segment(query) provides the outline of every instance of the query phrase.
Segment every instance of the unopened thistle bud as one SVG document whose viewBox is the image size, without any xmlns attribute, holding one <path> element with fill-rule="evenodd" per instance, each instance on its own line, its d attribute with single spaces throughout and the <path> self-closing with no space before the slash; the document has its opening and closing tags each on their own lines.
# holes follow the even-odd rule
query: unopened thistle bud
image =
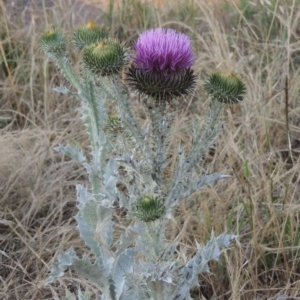
<svg viewBox="0 0 300 300">
<path fill-rule="evenodd" d="M 179 96 L 188 95 L 194 88 L 196 81 L 195 75 L 190 68 L 195 60 L 193 53 L 190 39 L 184 34 L 171 29 L 158 28 L 148 30 L 140 35 L 135 45 L 135 49 L 136 53 L 132 64 L 129 69 L 127 74 L 129 83 L 138 93 L 149 96 L 157 101 L 169 101 L 174 98 Z"/>
<path fill-rule="evenodd" d="M 246 86 L 242 81 L 236 74 L 232 73 L 213 73 L 207 80 L 204 86 L 207 93 L 210 94 L 213 99 L 223 103 L 230 104 L 234 104 L 239 102 L 243 100 L 243 96 L 245 95 L 246 91 Z"/>
<path fill-rule="evenodd" d="M 115 115 L 113 115 L 108 117 L 104 128 L 104 132 L 111 135 L 115 137 L 124 132 L 124 128 L 122 125 L 121 121 L 119 117 Z"/>
<path fill-rule="evenodd" d="M 84 67 L 87 71 L 98 75 L 105 76 L 114 74 L 119 73 L 122 69 L 126 62 L 126 51 L 122 44 L 112 39 L 106 39 L 99 42 L 88 46 L 83 49 L 83 56 L 82 58 Z"/>
<path fill-rule="evenodd" d="M 143 221 L 146 222 L 154 221 L 159 218 L 164 214 L 165 210 L 164 204 L 163 203 L 160 198 L 155 197 L 143 196 L 139 198 L 132 204 L 132 212 L 134 216 Z"/>
<path fill-rule="evenodd" d="M 45 32 L 41 37 L 39 43 L 39 48 L 46 53 L 50 53 L 57 56 L 65 56 L 66 52 L 66 43 L 65 39 L 63 35 L 60 31 L 56 29 L 52 29 Z"/>
<path fill-rule="evenodd" d="M 80 51 L 83 50 L 84 47 L 89 45 L 95 43 L 99 42 L 109 37 L 107 30 L 102 27 L 98 26 L 94 21 L 90 21 L 85 25 L 80 27 L 74 32 L 73 37 L 73 43 L 76 48 Z"/>
</svg>

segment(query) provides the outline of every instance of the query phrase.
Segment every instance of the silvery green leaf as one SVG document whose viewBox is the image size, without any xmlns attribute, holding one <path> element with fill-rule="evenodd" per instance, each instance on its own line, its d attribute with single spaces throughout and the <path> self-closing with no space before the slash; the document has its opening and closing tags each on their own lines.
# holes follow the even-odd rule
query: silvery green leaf
<svg viewBox="0 0 300 300">
<path fill-rule="evenodd" d="M 178 242 L 173 242 L 175 243 L 172 243 L 167 247 L 163 256 L 164 261 L 169 261 L 171 260 L 173 256 L 176 251 L 177 245 L 178 247 Z"/>
<path fill-rule="evenodd" d="M 120 300 L 128 300 L 137 299 L 142 300 L 140 296 L 139 298 L 139 294 L 137 289 L 132 289 L 128 288 L 127 290 L 123 292 L 119 299 Z M 148 297 L 147 299 L 149 299 Z"/>
<path fill-rule="evenodd" d="M 65 252 L 61 253 L 58 257 L 57 261 L 54 264 L 51 269 L 51 273 L 49 277 L 47 278 L 46 283 L 47 284 L 55 282 L 56 279 L 63 276 L 66 269 L 72 265 L 74 259 L 78 259 L 78 258 L 73 248 L 71 247 L 70 249 Z"/>
<path fill-rule="evenodd" d="M 78 184 L 76 187 L 77 194 L 78 208 L 82 210 L 85 204 L 92 196 L 88 191 L 83 185 Z"/>
<path fill-rule="evenodd" d="M 206 185 L 210 185 L 216 181 L 218 181 L 218 180 L 230 177 L 230 175 L 225 175 L 218 173 L 212 173 L 214 174 L 205 175 L 201 176 L 199 180 L 196 182 L 195 186 L 195 190 L 199 190 L 202 186 Z"/>
<path fill-rule="evenodd" d="M 236 235 L 229 234 L 223 233 L 216 238 L 218 244 L 220 248 L 225 248 L 229 247 L 231 242 L 239 237 Z M 212 232 L 212 237 L 214 234 L 212 230 Z"/>
<path fill-rule="evenodd" d="M 169 189 L 168 194 L 165 201 L 167 210 L 167 216 L 171 216 L 171 209 L 176 205 L 183 199 L 188 198 L 195 192 L 205 185 L 210 185 L 216 181 L 226 178 L 230 177 L 230 175 L 225 175 L 218 173 L 212 173 L 214 174 L 204 175 L 197 179 L 196 176 L 190 175 L 186 180 L 186 182 L 178 181 L 175 185 L 175 181 L 173 184 L 173 188 Z M 178 176 L 179 178 L 180 174 L 179 169 L 178 168 Z M 182 159 L 184 159 L 184 155 L 182 155 Z"/>
<path fill-rule="evenodd" d="M 141 169 L 142 162 L 140 161 L 141 162 L 136 161 L 132 154 L 130 153 L 125 153 L 120 157 L 116 158 L 116 161 L 120 162 L 125 163 L 130 166 L 137 171 L 140 171 Z"/>
<path fill-rule="evenodd" d="M 112 244 L 113 226 L 113 222 L 111 221 L 112 213 L 111 209 L 104 207 L 92 200 L 87 202 L 83 209 L 79 211 L 75 218 L 78 224 L 78 228 L 80 235 L 88 246 L 89 246 L 98 259 L 104 263 L 105 263 L 103 256 L 107 248 L 108 250 Z"/>
<path fill-rule="evenodd" d="M 212 173 L 214 174 L 205 175 L 201 176 L 200 179 L 193 178 L 188 180 L 187 185 L 187 187 L 182 191 L 181 195 L 181 199 L 189 197 L 196 191 L 198 191 L 202 186 L 207 185 L 211 186 L 211 184 L 221 179 L 227 178 L 231 176 L 229 175 L 225 175 L 218 173 Z"/>
<path fill-rule="evenodd" d="M 69 89 L 68 89 L 64 86 L 58 86 L 53 89 L 53 90 L 59 93 L 65 94 L 69 94 L 71 93 Z"/>
<path fill-rule="evenodd" d="M 98 261 L 99 266 L 104 264 L 104 263 L 102 259 L 102 251 L 101 246 L 97 240 L 95 238 L 95 231 L 92 227 L 88 225 L 86 221 L 78 214 L 75 218 L 77 222 L 77 227 L 79 231 L 81 236 L 85 243 L 91 250 L 95 255 Z"/>
<path fill-rule="evenodd" d="M 108 284 L 106 288 L 106 294 L 109 296 L 108 299 L 117 300 L 116 293 L 116 289 L 114 280 L 113 280 L 110 275 L 108 278 Z"/>
<path fill-rule="evenodd" d="M 106 286 L 107 282 L 107 278 L 106 278 L 104 270 L 99 268 L 97 264 L 97 263 L 92 264 L 86 254 L 84 254 L 82 259 L 73 259 L 72 263 L 71 268 L 75 270 L 81 274 L 86 278 L 93 282 L 93 283 L 98 285 L 100 289 L 102 289 Z"/>
<path fill-rule="evenodd" d="M 72 147 L 69 145 L 65 146 L 61 145 L 54 147 L 54 150 L 61 153 L 61 154 L 66 155 L 79 163 L 87 169 L 88 172 L 90 169 L 90 167 L 84 154 L 78 147 Z"/>
<path fill-rule="evenodd" d="M 140 260 L 134 269 L 137 273 L 142 275 L 147 285 L 146 287 L 150 290 L 149 292 L 153 299 L 171 299 L 171 297 L 177 289 L 178 285 L 178 274 L 177 270 L 182 268 L 178 265 L 178 261 L 166 261 L 148 262 Z M 184 278 L 181 279 L 184 281 Z"/>
<path fill-rule="evenodd" d="M 143 256 L 146 261 L 157 261 L 159 257 L 163 256 L 166 245 L 164 234 L 165 226 L 164 220 L 159 219 L 148 225 L 142 221 L 136 220 L 135 232 L 137 233 L 136 243 L 135 241 L 136 248 Z"/>
<path fill-rule="evenodd" d="M 198 134 L 194 140 L 193 146 L 190 152 L 187 157 L 187 165 L 185 166 L 185 170 L 184 175 L 193 171 L 199 164 L 202 160 L 202 158 L 206 151 L 212 146 L 218 135 L 222 126 L 218 122 L 222 108 L 223 108 L 223 104 L 216 101 L 212 101 L 210 108 L 207 113 L 205 122 L 203 130 L 199 130 Z"/>
<path fill-rule="evenodd" d="M 113 240 L 113 229 L 114 223 L 112 220 L 112 209 L 110 208 L 105 207 L 101 205 L 98 205 L 97 214 L 97 218 L 98 220 L 96 228 L 96 233 L 95 238 L 100 240 L 102 244 L 102 247 L 106 247 L 109 249 L 111 247 Z M 105 243 L 102 242 L 101 239 L 104 239 Z M 85 214 L 85 218 L 87 217 Z"/>
<path fill-rule="evenodd" d="M 105 173 L 104 176 L 104 183 L 106 191 L 108 191 L 112 193 L 115 192 L 117 179 L 116 175 L 117 171 L 117 165 L 115 159 L 111 158 L 110 159 L 106 167 Z"/>
<path fill-rule="evenodd" d="M 122 207 L 127 207 L 125 208 L 129 207 L 129 198 L 125 195 L 119 192 L 118 194 L 118 198 L 119 206 Z"/>
<path fill-rule="evenodd" d="M 65 293 L 66 293 L 65 297 L 61 299 L 62 300 L 90 300 L 91 298 L 91 293 L 88 291 L 81 291 L 80 287 L 78 285 L 77 288 L 77 295 L 76 295 L 68 290 L 66 288 Z M 60 298 L 54 297 L 54 300 L 60 300 Z"/>
<path fill-rule="evenodd" d="M 81 113 L 81 118 L 86 126 L 86 130 L 89 136 L 89 139 L 91 144 L 93 161 L 94 165 L 101 169 L 102 165 L 105 160 L 103 155 L 104 150 L 108 147 L 103 147 L 106 143 L 106 137 L 103 131 L 103 127 L 107 119 L 106 109 L 103 97 L 97 93 L 98 89 L 97 90 L 96 84 L 93 77 L 86 74 L 83 77 L 83 89 L 78 95 L 82 101 L 81 100 L 82 106 L 78 109 Z"/>
<path fill-rule="evenodd" d="M 56 62 L 56 58 L 55 55 L 51 54 L 53 53 L 48 52 L 47 55 L 49 58 Z"/>
<path fill-rule="evenodd" d="M 77 189 L 77 195 L 78 205 L 79 211 L 75 218 L 78 224 L 77 227 L 80 233 L 80 235 L 95 255 L 97 259 L 99 264 L 106 264 L 107 269 L 108 267 L 107 263 L 111 263 L 107 257 L 107 249 L 109 249 L 112 243 L 113 237 L 113 232 L 112 211 L 111 209 L 103 206 L 99 203 L 95 201 L 92 195 L 82 186 L 78 184 Z"/>
<path fill-rule="evenodd" d="M 172 300 L 192 300 L 192 298 L 190 296 L 190 289 L 187 284 L 183 284 L 170 298 Z"/>
<path fill-rule="evenodd" d="M 237 235 L 223 234 L 215 238 L 212 232 L 211 239 L 206 245 L 202 247 L 197 243 L 197 252 L 195 256 L 187 262 L 185 270 L 183 274 L 183 278 L 188 278 L 187 282 L 189 282 L 190 288 L 194 287 L 198 285 L 198 275 L 201 273 L 209 272 L 208 262 L 212 260 L 219 260 L 221 252 L 221 248 L 227 248 L 230 244 L 231 241 L 237 238 Z"/>
<path fill-rule="evenodd" d="M 115 244 L 116 249 L 115 254 L 116 258 L 117 257 L 123 253 L 135 240 L 136 236 L 136 232 L 134 232 L 134 227 L 130 226 L 126 228 L 125 232 L 121 234 L 118 242 L 116 246 Z"/>
<path fill-rule="evenodd" d="M 80 287 L 78 287 L 77 300 L 90 300 L 91 298 L 91 293 L 87 291 L 81 291 Z"/>
<path fill-rule="evenodd" d="M 113 275 L 113 279 L 115 283 L 115 287 L 116 297 L 118 300 L 120 297 L 127 288 L 126 285 L 126 274 L 130 272 L 131 274 L 133 271 L 134 265 L 133 267 L 134 262 L 133 258 L 136 254 L 133 250 L 132 248 L 127 248 L 125 252 L 120 255 L 116 261 L 115 259 L 114 268 L 112 271 Z"/>
</svg>

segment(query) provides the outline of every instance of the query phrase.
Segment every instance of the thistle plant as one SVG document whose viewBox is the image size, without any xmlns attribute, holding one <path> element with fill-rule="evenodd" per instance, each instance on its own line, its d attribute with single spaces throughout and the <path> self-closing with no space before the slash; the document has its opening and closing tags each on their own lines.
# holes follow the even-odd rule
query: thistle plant
<svg viewBox="0 0 300 300">
<path fill-rule="evenodd" d="M 56 64 L 75 92 L 71 92 L 67 87 L 56 87 L 55 91 L 77 97 L 81 102 L 80 110 L 85 127 L 89 135 L 91 160 L 79 147 L 58 145 L 55 150 L 74 159 L 87 170 L 90 185 L 77 185 L 77 201 L 78 213 L 75 217 L 80 235 L 90 249 L 93 256 L 84 254 L 82 258 L 78 257 L 72 248 L 60 254 L 46 282 L 50 284 L 63 275 L 67 267 L 75 270 L 88 279 L 99 289 L 98 299 L 115 300 L 150 299 L 191 300 L 190 289 L 198 285 L 198 274 L 209 271 L 208 262 L 212 260 L 219 260 L 221 249 L 229 246 L 236 236 L 231 234 L 212 235 L 206 245 L 201 246 L 196 242 L 196 254 L 190 259 L 178 252 L 178 242 L 166 240 L 166 229 L 172 217 L 173 209 L 184 199 L 189 200 L 192 194 L 205 185 L 213 183 L 229 176 L 218 173 L 210 174 L 198 174 L 205 151 L 212 146 L 220 131 L 219 117 L 223 106 L 227 103 L 236 103 L 242 100 L 246 90 L 244 83 L 234 74 L 213 73 L 205 82 L 205 89 L 211 99 L 211 104 L 202 128 L 195 120 L 193 143 L 190 151 L 185 150 L 184 145 L 179 147 L 175 169 L 171 176 L 167 170 L 169 156 L 169 146 L 172 124 L 177 112 L 166 109 L 172 101 L 176 107 L 176 98 L 188 97 L 195 88 L 197 78 L 192 69 L 195 58 L 189 38 L 184 34 L 171 29 L 158 28 L 149 30 L 141 34 L 134 45 L 134 56 L 129 56 L 128 51 L 123 44 L 109 37 L 107 33 L 92 22 L 76 30 L 73 36 L 73 44 L 81 52 L 82 68 L 80 75 L 75 73 L 66 53 L 65 37 L 57 28 L 47 32 L 40 38 L 40 47 Z M 147 126 L 142 127 L 132 109 L 134 103 L 130 96 L 134 92 L 138 93 L 145 108 L 149 121 Z M 115 210 L 120 207 L 126 210 L 127 218 L 131 220 L 118 239 L 114 234 L 116 227 L 112 217 Z M 90 299 L 89 294 L 79 289 L 77 299 Z M 111 113 L 108 109 L 110 102 L 117 109 Z M 122 80 L 119 72 L 125 72 L 127 78 Z"/>
</svg>

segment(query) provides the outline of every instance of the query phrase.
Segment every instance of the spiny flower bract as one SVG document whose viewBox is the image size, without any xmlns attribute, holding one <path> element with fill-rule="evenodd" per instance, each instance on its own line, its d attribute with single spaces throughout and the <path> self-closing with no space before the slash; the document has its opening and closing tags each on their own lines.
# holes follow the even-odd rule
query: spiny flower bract
<svg viewBox="0 0 300 300">
<path fill-rule="evenodd" d="M 243 100 L 243 96 L 245 95 L 246 91 L 246 86 L 238 76 L 234 73 L 221 73 L 217 72 L 210 75 L 206 81 L 204 87 L 207 93 L 210 94 L 213 99 L 223 103 L 230 104 L 234 104 L 239 102 Z"/>
<path fill-rule="evenodd" d="M 128 71 L 128 81 L 131 86 L 140 93 L 151 97 L 159 101 L 162 100 L 170 101 L 172 98 L 183 95 L 188 95 L 193 89 L 195 85 L 195 76 L 193 72 L 190 68 L 195 60 L 190 39 L 184 34 L 172 29 L 158 28 L 148 30 L 142 33 L 135 44 L 135 50 L 136 54 L 133 58 L 133 62 Z"/>
<path fill-rule="evenodd" d="M 83 49 L 83 55 L 82 59 L 84 68 L 89 72 L 99 75 L 104 76 L 115 74 L 120 72 L 126 62 L 126 51 L 122 44 L 117 41 L 113 39 L 105 39 L 101 41 L 101 42 L 89 45 Z"/>
<path fill-rule="evenodd" d="M 124 131 L 124 127 L 123 127 L 120 119 L 119 116 L 115 115 L 112 115 L 107 118 L 106 123 L 104 128 L 104 132 L 108 134 L 111 134 L 112 136 L 116 136 L 123 133 Z"/>
<path fill-rule="evenodd" d="M 80 27 L 74 32 L 73 37 L 73 43 L 76 48 L 80 51 L 84 49 L 84 47 L 94 43 L 97 43 L 109 37 L 108 33 L 106 29 L 97 25 L 94 21 L 90 21 L 85 25 Z"/>
<path fill-rule="evenodd" d="M 46 53 L 55 55 L 60 56 L 65 56 L 66 52 L 66 42 L 65 38 L 62 33 L 62 32 L 55 28 L 45 32 L 41 37 L 39 41 L 39 48 Z"/>
<path fill-rule="evenodd" d="M 140 196 L 132 205 L 132 211 L 133 215 L 142 221 L 147 222 L 154 221 L 159 218 L 164 214 L 165 210 L 165 208 L 163 202 L 158 197 Z"/>
</svg>

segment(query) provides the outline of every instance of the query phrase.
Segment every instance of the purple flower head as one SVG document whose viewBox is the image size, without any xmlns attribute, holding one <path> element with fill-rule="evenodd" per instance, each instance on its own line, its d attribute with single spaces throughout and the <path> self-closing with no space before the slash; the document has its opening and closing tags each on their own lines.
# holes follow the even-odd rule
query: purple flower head
<svg viewBox="0 0 300 300">
<path fill-rule="evenodd" d="M 159 28 L 148 30 L 142 34 L 140 36 L 135 44 L 136 53 L 132 63 L 127 72 L 128 84 L 139 93 L 156 100 L 157 104 L 168 102 L 177 97 L 188 95 L 193 91 L 196 81 L 196 77 L 191 67 L 195 60 L 193 53 L 190 39 L 184 34 L 171 29 Z"/>
<path fill-rule="evenodd" d="M 187 35 L 184 34 L 172 29 L 157 28 L 148 30 L 141 34 L 135 45 L 136 55 L 134 59 L 137 69 L 147 72 L 157 71 L 166 75 L 167 74 L 191 67 L 195 60 L 192 49 L 191 42 Z"/>
</svg>

